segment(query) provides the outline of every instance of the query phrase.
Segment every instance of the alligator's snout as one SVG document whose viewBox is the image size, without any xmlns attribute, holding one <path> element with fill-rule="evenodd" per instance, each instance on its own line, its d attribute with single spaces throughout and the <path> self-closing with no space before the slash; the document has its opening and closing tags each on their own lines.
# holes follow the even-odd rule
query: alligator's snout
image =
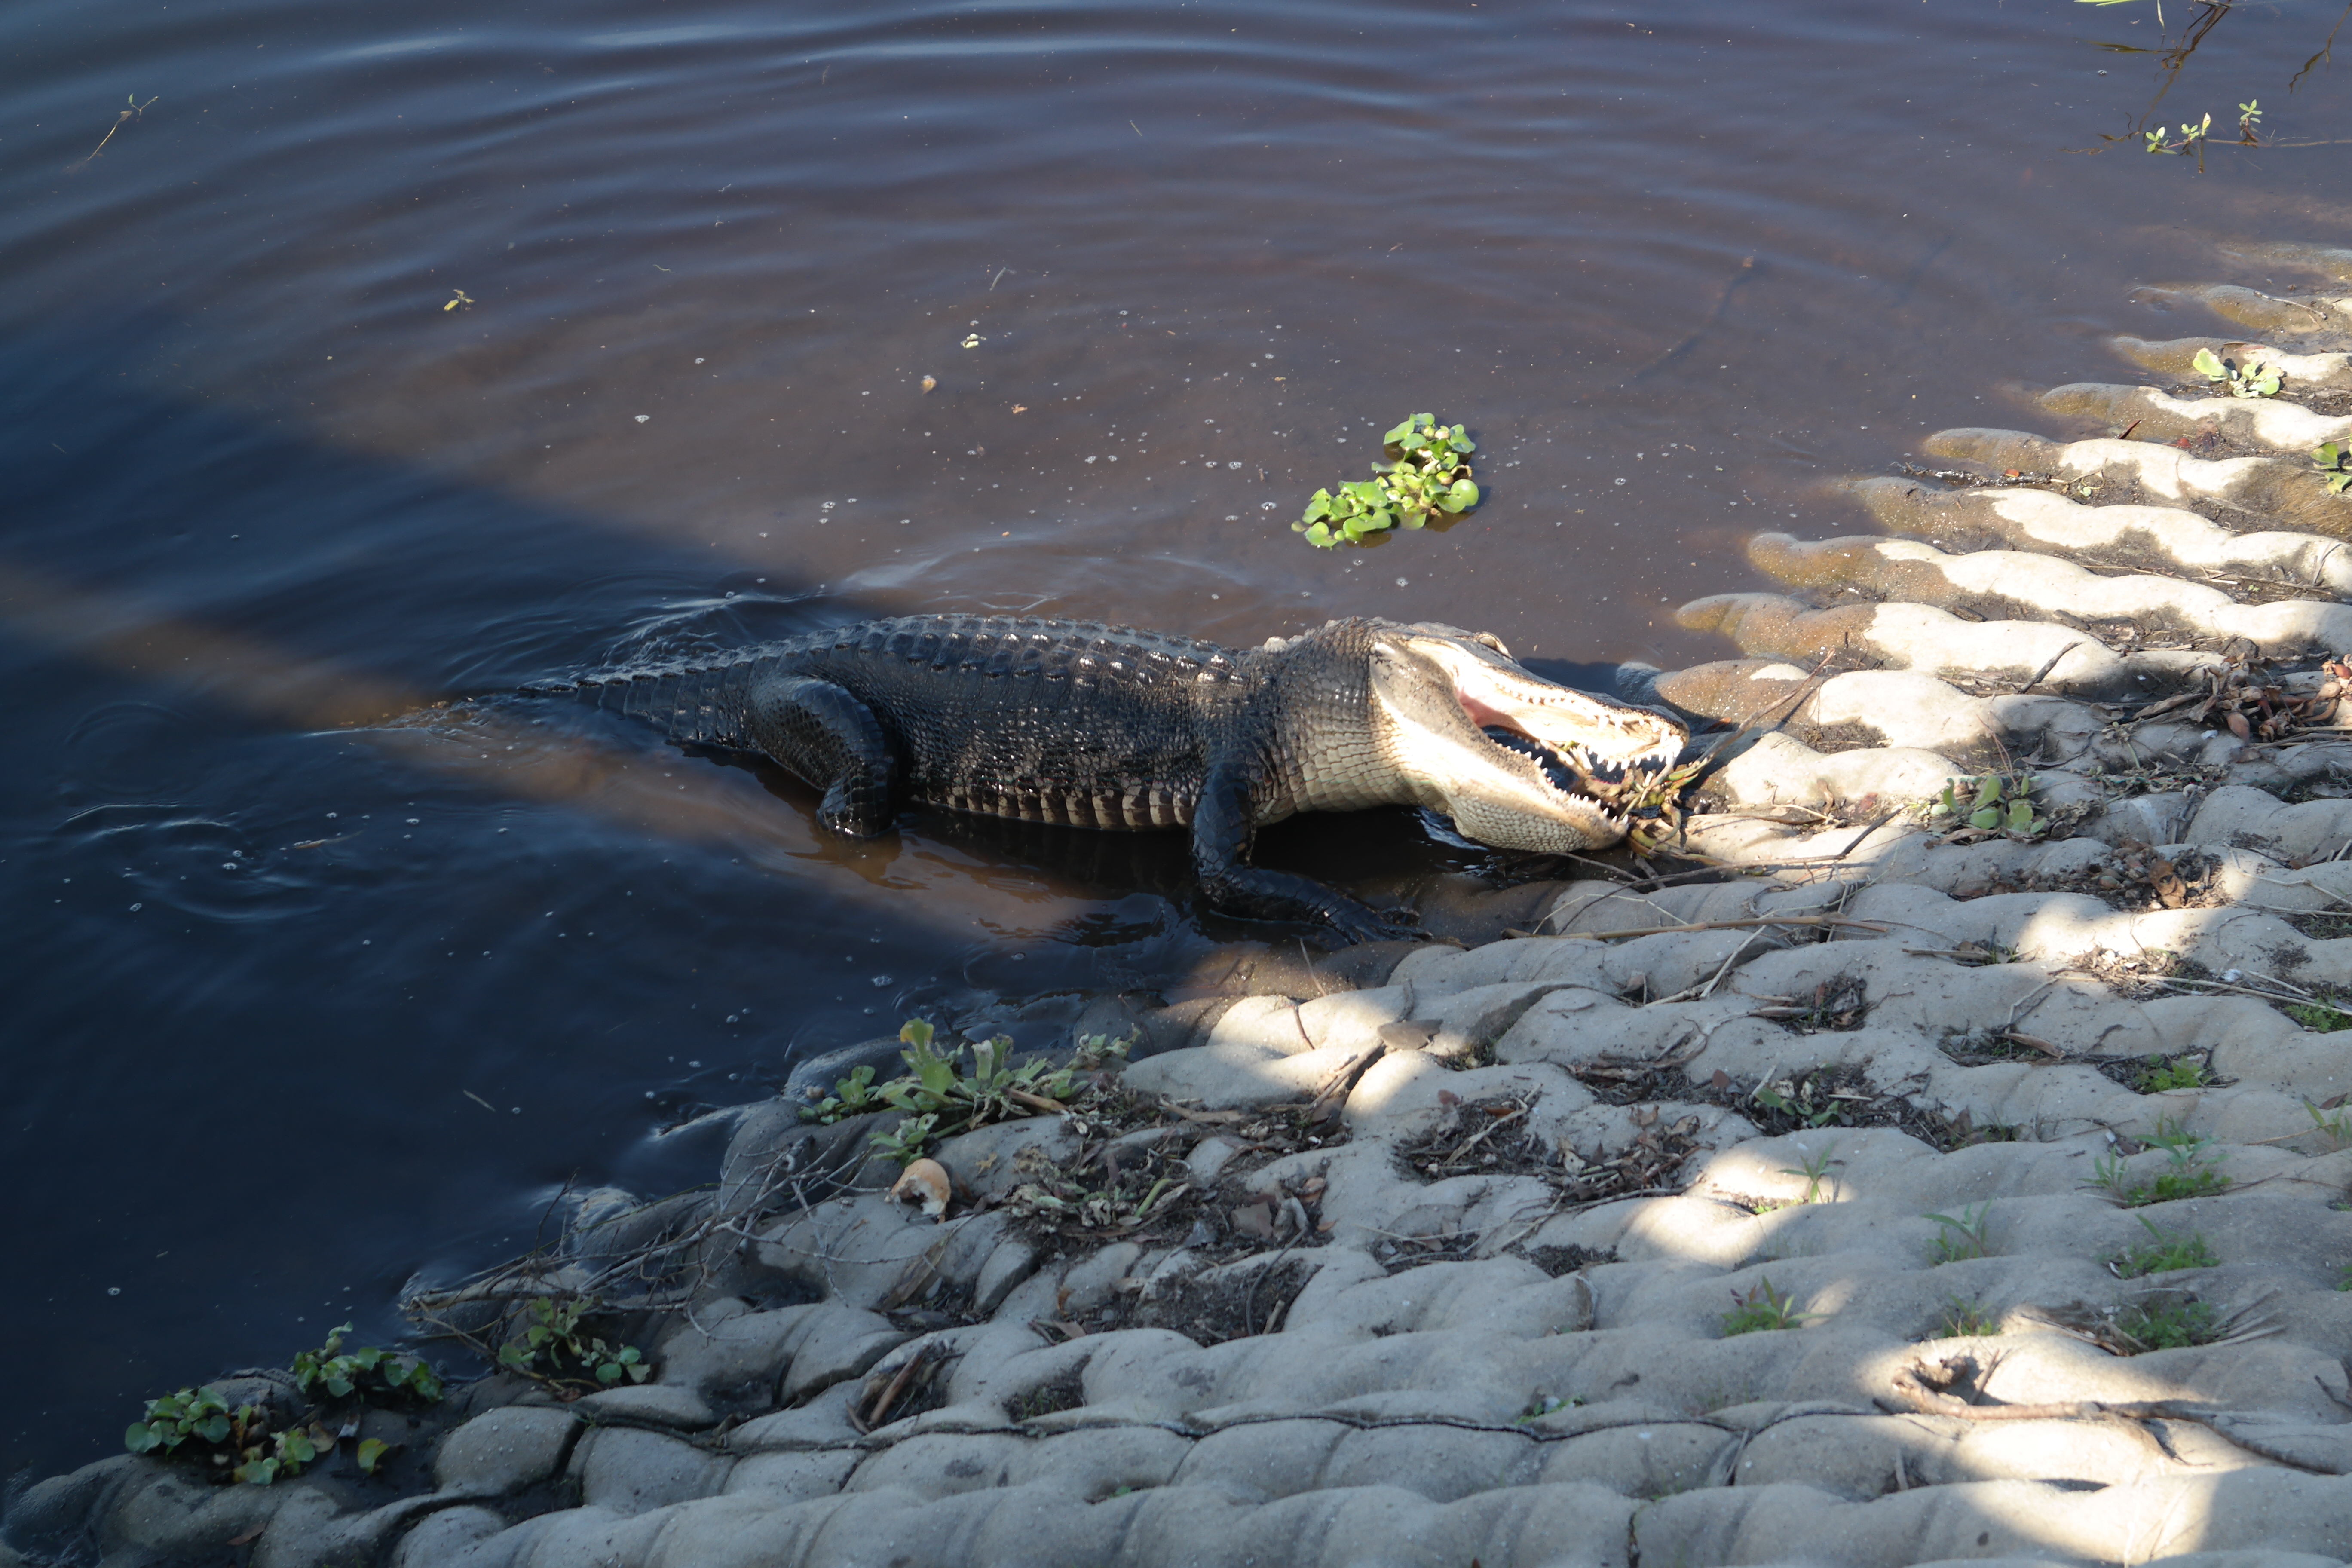
<svg viewBox="0 0 2352 1568">
<path fill-rule="evenodd" d="M 1680 725 L 1660 715 L 1558 685 L 1519 667 L 1496 639 L 1448 627 L 1419 626 L 1387 631 L 1374 650 L 1373 688 L 1395 763 L 1416 785 L 1424 803 L 1447 813 L 1466 836 L 1499 847 L 1552 853 L 1604 847 L 1623 838 L 1631 825 L 1631 807 L 1676 760 L 1687 735 Z"/>
</svg>

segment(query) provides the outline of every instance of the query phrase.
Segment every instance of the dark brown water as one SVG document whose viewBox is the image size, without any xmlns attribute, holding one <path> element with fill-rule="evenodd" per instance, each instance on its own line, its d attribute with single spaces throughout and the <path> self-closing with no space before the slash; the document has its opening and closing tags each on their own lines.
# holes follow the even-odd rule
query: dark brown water
<svg viewBox="0 0 2352 1568">
<path fill-rule="evenodd" d="M 1881 469 L 1927 427 L 2021 419 L 1998 389 L 2098 373 L 2105 331 L 2167 331 L 2129 287 L 2211 275 L 2216 241 L 2345 237 L 2344 163 L 2330 151 L 2076 153 L 2147 110 L 2162 74 L 2151 7 L 2049 0 L 1727 4 L 595 5 L 16 4 L 0 23 L 0 682 L 5 682 L 0 1183 L 13 1219 L 0 1471 L 98 1456 L 150 1393 L 295 1351 L 348 1315 L 383 1337 L 404 1280 L 457 1273 L 520 1247 L 566 1180 L 661 1191 L 706 1177 L 716 1135 L 691 1114 L 762 1093 L 802 1055 L 890 1029 L 910 1006 L 1047 993 L 1045 1024 L 1087 989 L 1159 982 L 1236 930 L 1201 916 L 1169 844 L 1013 844 L 931 817 L 874 844 L 822 837 L 804 791 L 573 712 L 510 704 L 386 721 L 593 664 L 931 607 L 1095 616 L 1242 642 L 1354 612 L 1455 621 L 1571 664 L 1703 657 L 1665 610 L 1748 577 L 1738 546 L 1757 525 L 1859 531 L 1807 489 L 1821 476 Z M 1326 556 L 1286 531 L 1314 487 L 1360 475 L 1383 426 L 1419 408 L 1472 426 L 1487 503 L 1452 531 Z M 2259 99 L 2282 136 L 2347 134 L 2342 79 L 2324 66 L 2285 90 L 2333 14 L 2246 5 L 2210 35 L 2164 104 L 2170 120 Z M 1272 834 L 1265 857 L 1370 887 L 1454 857 L 1400 814 Z"/>
</svg>

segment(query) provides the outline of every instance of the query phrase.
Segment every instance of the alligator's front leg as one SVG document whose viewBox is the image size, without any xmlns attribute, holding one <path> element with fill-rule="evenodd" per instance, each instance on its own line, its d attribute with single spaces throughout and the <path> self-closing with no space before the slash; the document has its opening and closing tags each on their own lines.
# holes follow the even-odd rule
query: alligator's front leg
<svg viewBox="0 0 2352 1568">
<path fill-rule="evenodd" d="M 749 736 L 762 752 L 803 780 L 825 791 L 817 814 L 826 828 L 855 837 L 874 837 L 888 830 L 894 819 L 898 759 L 894 746 L 871 710 L 840 686 L 804 677 L 773 675 L 756 683 L 750 693 L 748 721 Z"/>
<path fill-rule="evenodd" d="M 1192 853 L 1202 890 L 1210 904 L 1227 912 L 1255 918 L 1316 921 L 1328 923 L 1350 942 L 1422 939 L 1425 932 L 1303 876 L 1251 866 L 1246 860 L 1255 834 L 1250 771 L 1234 764 L 1223 764 L 1212 768 L 1194 815 Z"/>
</svg>

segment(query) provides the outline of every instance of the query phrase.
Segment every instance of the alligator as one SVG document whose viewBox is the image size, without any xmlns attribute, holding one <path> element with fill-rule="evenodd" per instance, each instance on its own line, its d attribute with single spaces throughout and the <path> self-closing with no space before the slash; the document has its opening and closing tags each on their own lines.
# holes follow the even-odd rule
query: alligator
<svg viewBox="0 0 2352 1568">
<path fill-rule="evenodd" d="M 562 689 L 653 723 L 679 743 L 762 754 L 824 793 L 817 815 L 826 828 L 859 837 L 884 834 L 908 803 L 1090 829 L 1191 829 L 1193 859 L 1207 902 L 1234 915 L 1323 921 L 1349 942 L 1417 936 L 1417 928 L 1306 878 L 1247 863 L 1255 831 L 1297 813 L 1412 804 L 1444 813 L 1471 839 L 1499 847 L 1555 854 L 1607 847 L 1624 837 L 1633 799 L 1675 760 L 1687 736 L 1675 721 L 1548 681 L 1518 666 L 1497 637 L 1441 626 L 1352 617 L 1247 650 L 1094 622 L 928 615 L 871 621 L 760 646 L 697 666 L 586 675 Z"/>
</svg>

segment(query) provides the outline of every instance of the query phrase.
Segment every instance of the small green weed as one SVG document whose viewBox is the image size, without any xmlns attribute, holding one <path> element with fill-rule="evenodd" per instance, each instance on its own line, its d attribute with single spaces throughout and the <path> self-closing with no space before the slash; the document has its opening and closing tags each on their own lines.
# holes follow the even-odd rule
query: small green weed
<svg viewBox="0 0 2352 1568">
<path fill-rule="evenodd" d="M 1758 1284 L 1746 1293 L 1733 1293 L 1734 1308 L 1723 1314 L 1724 1337 L 1760 1331 L 1772 1331 L 1797 1328 L 1821 1315 L 1795 1310 L 1794 1299 L 1777 1291 L 1767 1278 L 1759 1278 Z"/>
<path fill-rule="evenodd" d="M 1948 1297 L 1936 1338 L 1976 1338 L 1995 1336 L 2000 1332 L 2000 1319 L 1984 1307 L 1980 1301 L 1956 1297 Z"/>
<path fill-rule="evenodd" d="M 2352 487 L 2352 447 L 2330 441 L 2315 449 L 2311 454 L 2315 472 L 2321 476 L 2329 491 L 2340 495 Z"/>
<path fill-rule="evenodd" d="M 1836 1102 L 1826 1100 L 1817 1106 L 1811 1102 L 1810 1082 L 1799 1088 L 1784 1080 L 1780 1085 L 1760 1084 L 1750 1097 L 1755 1103 L 1768 1110 L 1786 1114 L 1808 1128 L 1820 1129 L 1835 1121 L 1840 1114 Z M 1782 1173 L 1809 1175 L 1818 1183 L 1819 1173 L 1809 1160 L 1804 1170 L 1784 1169 Z"/>
<path fill-rule="evenodd" d="M 2330 1109 L 2306 1099 L 2304 1104 L 2317 1131 L 2328 1137 L 2338 1149 L 2352 1145 L 2352 1111 L 2340 1107 Z"/>
<path fill-rule="evenodd" d="M 1061 1109 L 1094 1087 L 1088 1074 L 1124 1059 L 1135 1037 L 1090 1037 L 1081 1042 L 1071 1063 L 1052 1070 L 1040 1059 L 1016 1068 L 1008 1065 L 1014 1043 L 1002 1035 L 971 1048 L 971 1071 L 962 1071 L 963 1045 L 946 1052 L 934 1049 L 935 1029 L 928 1021 L 914 1018 L 900 1032 L 907 1074 L 877 1085 L 871 1068 L 861 1068 L 835 1084 L 834 1093 L 800 1109 L 804 1121 L 830 1124 L 858 1114 L 894 1110 L 903 1114 L 893 1130 L 874 1133 L 868 1142 L 877 1152 L 906 1164 L 921 1156 L 932 1142 L 986 1125 Z"/>
<path fill-rule="evenodd" d="M 2146 1058 L 2146 1068 L 2135 1080 L 2134 1087 L 2141 1093 L 2156 1093 L 2179 1089 L 2192 1089 L 2205 1087 L 2212 1081 L 2207 1065 L 2194 1057 L 2185 1054 L 2168 1059 L 2159 1055 L 2152 1055 Z"/>
<path fill-rule="evenodd" d="M 2142 1215 L 2139 1222 L 2148 1230 L 2150 1241 L 2129 1247 L 2107 1260 L 2111 1269 L 2118 1278 L 2132 1279 L 2157 1273 L 2217 1266 L 2220 1260 L 2200 1233 L 2165 1232 Z"/>
<path fill-rule="evenodd" d="M 2318 1032 L 2336 1032 L 2352 1027 L 2352 1014 L 2327 1001 L 2316 1001 L 2310 1003 L 2287 1005 L 2282 1009 L 2288 1016 L 2309 1029 Z M 2352 473 L 2347 473 L 2346 479 L 2352 481 Z"/>
<path fill-rule="evenodd" d="M 2119 1314 L 2113 1324 L 2114 1331 L 2126 1342 L 2127 1353 L 2133 1354 L 2209 1343 L 2219 1336 L 2219 1315 L 2211 1305 L 2193 1299 L 2152 1301 L 2133 1306 Z"/>
<path fill-rule="evenodd" d="M 1477 505 L 1481 492 L 1460 458 L 1476 449 L 1461 425 L 1442 426 L 1429 413 L 1419 413 L 1385 433 L 1383 445 L 1397 455 L 1392 462 L 1376 468 L 1373 479 L 1341 483 L 1336 491 L 1318 489 L 1294 530 L 1319 549 L 1356 543 L 1396 527 L 1417 531 L 1436 516 L 1455 516 Z"/>
<path fill-rule="evenodd" d="M 1822 1201 L 1822 1185 L 1834 1161 L 1834 1144 L 1815 1153 L 1803 1154 L 1799 1167 L 1782 1168 L 1779 1173 L 1803 1176 L 1807 1179 L 1807 1190 L 1801 1203 L 1810 1205 Z M 1775 1105 L 1774 1109 L 1785 1109 L 1785 1105 Z M 1820 1126 L 1820 1121 L 1812 1121 L 1810 1125 Z"/>
<path fill-rule="evenodd" d="M 1988 1239 L 1989 1203 L 1963 1208 L 1958 1218 L 1937 1213 L 1925 1216 L 1943 1228 L 1931 1246 L 1932 1265 L 1990 1257 Z"/>
<path fill-rule="evenodd" d="M 2231 396 L 2242 398 L 2269 397 L 2277 395 L 2282 384 L 2282 374 L 2276 368 L 2261 362 L 2255 362 L 2242 369 L 2235 362 L 2222 359 L 2208 349 L 2200 348 L 2192 358 L 2193 367 L 2211 384 L 2226 387 Z"/>
<path fill-rule="evenodd" d="M 2123 1206 L 2137 1206 L 2218 1194 L 2229 1189 L 2230 1182 L 2218 1167 L 2221 1157 L 2206 1152 L 2210 1138 L 2188 1133 L 2178 1118 L 2160 1118 L 2157 1131 L 2143 1141 L 2168 1152 L 2168 1165 L 2147 1182 L 2133 1182 L 2125 1161 L 2118 1155 L 2103 1156 L 2095 1165 L 2091 1185 L 2106 1190 Z"/>
<path fill-rule="evenodd" d="M 1939 795 L 1916 807 L 1923 822 L 1932 829 L 1948 830 L 1957 826 L 2004 834 L 2014 838 L 2029 838 L 2049 828 L 2049 819 L 2037 814 L 2031 800 L 2032 782 L 2030 775 L 1989 773 L 1980 776 L 1948 780 Z"/>
<path fill-rule="evenodd" d="M 588 1302 L 541 1297 L 530 1302 L 523 1314 L 520 1332 L 511 1332 L 499 1347 L 498 1363 L 568 1397 L 606 1387 L 644 1383 L 653 1370 L 635 1346 L 611 1344 L 583 1329 L 583 1324 L 593 1310 Z"/>
</svg>

